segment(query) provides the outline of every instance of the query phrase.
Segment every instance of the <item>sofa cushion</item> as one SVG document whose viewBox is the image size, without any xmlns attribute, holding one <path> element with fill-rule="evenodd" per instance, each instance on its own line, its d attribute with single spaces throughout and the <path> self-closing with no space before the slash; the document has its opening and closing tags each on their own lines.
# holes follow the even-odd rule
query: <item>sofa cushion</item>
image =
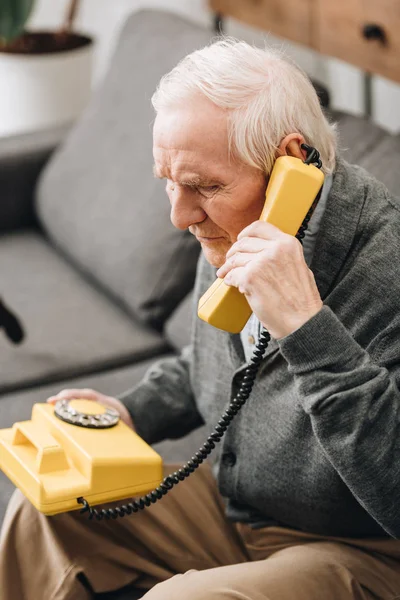
<svg viewBox="0 0 400 600">
<path fill-rule="evenodd" d="M 4 299 L 22 320 L 27 333 L 26 340 L 19 346 L 12 346 L 0 330 L 0 393 L 77 374 L 94 371 L 113 366 L 131 363 L 160 353 L 165 350 L 166 343 L 159 334 L 128 317 L 121 308 L 110 302 L 106 296 L 86 281 L 35 232 L 25 232 L 0 236 L 0 269 Z"/>
<path fill-rule="evenodd" d="M 190 342 L 191 326 L 193 315 L 193 294 L 191 291 L 181 303 L 167 322 L 164 330 L 165 336 L 168 341 L 175 350 L 179 351 Z"/>
<path fill-rule="evenodd" d="M 161 77 L 189 52 L 210 42 L 211 32 L 170 13 L 143 10 L 130 17 L 124 27 L 108 75 L 64 145 L 53 158 L 44 173 L 37 195 L 37 206 L 42 223 L 55 243 L 77 263 L 105 286 L 142 320 L 159 328 L 193 285 L 199 246 L 192 234 L 175 230 L 169 219 L 169 203 L 162 183 L 154 178 L 152 172 L 152 123 L 155 117 L 150 100 Z"/>
<path fill-rule="evenodd" d="M 393 194 L 400 197 L 400 135 L 393 136 L 387 134 L 380 143 L 376 145 L 364 156 L 360 162 L 361 165 L 377 178 L 384 183 Z"/>
<path fill-rule="evenodd" d="M 351 163 L 358 164 L 379 144 L 385 139 L 391 136 L 380 127 L 369 120 L 365 117 L 357 116 L 335 110 L 328 110 L 326 113 L 330 121 L 337 123 L 339 143 L 339 152 L 344 159 Z"/>
<path fill-rule="evenodd" d="M 363 167 L 376 178 L 384 183 L 393 194 L 400 197 L 400 135 L 392 135 L 366 118 L 331 110 L 326 112 L 329 120 L 337 123 L 339 138 L 339 149 L 342 156 L 348 161 L 359 165 Z"/>
</svg>

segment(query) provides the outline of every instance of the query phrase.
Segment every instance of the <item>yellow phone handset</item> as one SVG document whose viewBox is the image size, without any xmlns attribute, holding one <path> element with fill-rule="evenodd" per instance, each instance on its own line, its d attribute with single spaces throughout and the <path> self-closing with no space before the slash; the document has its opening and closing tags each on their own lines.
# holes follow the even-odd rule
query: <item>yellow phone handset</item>
<svg viewBox="0 0 400 600">
<path fill-rule="evenodd" d="M 38 403 L 33 406 L 31 421 L 16 422 L 12 428 L 0 430 L 0 467 L 9 478 L 24 494 L 38 510 L 47 515 L 51 515 L 76 509 L 82 509 L 82 505 L 77 503 L 77 498 L 84 497 L 93 504 L 119 500 L 149 492 L 159 485 L 163 478 L 162 458 L 124 423 L 116 417 L 115 424 L 102 428 L 95 426 L 103 417 L 106 422 L 112 411 L 93 401 L 77 399 L 68 403 L 71 415 L 82 415 L 75 423 L 62 420 L 55 415 L 55 407 L 47 403 Z M 90 420 L 94 421 L 92 428 Z"/>
<path fill-rule="evenodd" d="M 260 216 L 260 220 L 274 225 L 285 233 L 295 236 L 323 184 L 324 176 L 320 169 L 311 164 L 307 164 L 298 158 L 287 156 L 282 156 L 277 159 L 274 165 L 266 191 L 266 198 L 264 207 Z M 239 292 L 237 288 L 226 285 L 222 279 L 218 278 L 200 298 L 198 305 L 198 316 L 202 319 L 215 327 L 231 333 L 237 333 L 241 332 L 249 318 L 252 311 L 244 295 Z"/>
</svg>

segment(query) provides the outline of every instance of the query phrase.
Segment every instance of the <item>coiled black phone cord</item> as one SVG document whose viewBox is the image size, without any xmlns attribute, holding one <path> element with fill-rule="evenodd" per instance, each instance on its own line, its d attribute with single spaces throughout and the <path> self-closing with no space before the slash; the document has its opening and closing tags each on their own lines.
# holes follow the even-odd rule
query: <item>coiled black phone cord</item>
<svg viewBox="0 0 400 600">
<path fill-rule="evenodd" d="M 214 429 L 205 442 L 192 458 L 177 471 L 168 475 L 156 489 L 132 502 L 111 508 L 99 510 L 90 506 L 87 500 L 81 497 L 76 500 L 85 507 L 79 513 L 89 513 L 89 519 L 95 518 L 99 521 L 106 519 L 115 519 L 138 512 L 160 500 L 165 495 L 176 485 L 191 475 L 210 454 L 218 442 L 220 442 L 232 421 L 247 401 L 250 395 L 265 352 L 271 337 L 265 328 L 260 334 L 260 339 L 246 369 L 238 392 L 221 417 Z M 321 193 L 321 189 L 297 233 L 296 238 L 302 243 L 309 222 Z M 318 151 L 311 147 L 314 153 L 312 157 L 319 169 L 321 164 Z"/>
<path fill-rule="evenodd" d="M 235 398 L 231 400 L 229 406 L 222 415 L 215 428 L 214 432 L 209 435 L 206 441 L 190 460 L 178 470 L 164 478 L 159 487 L 137 500 L 116 507 L 99 510 L 90 506 L 84 498 L 78 498 L 78 503 L 84 505 L 81 513 L 89 512 L 89 519 L 95 518 L 99 521 L 103 519 L 114 519 L 135 513 L 153 504 L 167 494 L 173 487 L 193 473 L 208 456 L 223 437 L 231 422 L 246 402 L 250 395 L 264 354 L 270 339 L 270 335 L 267 331 L 263 330 L 253 355 L 246 369 L 238 392 Z"/>
</svg>

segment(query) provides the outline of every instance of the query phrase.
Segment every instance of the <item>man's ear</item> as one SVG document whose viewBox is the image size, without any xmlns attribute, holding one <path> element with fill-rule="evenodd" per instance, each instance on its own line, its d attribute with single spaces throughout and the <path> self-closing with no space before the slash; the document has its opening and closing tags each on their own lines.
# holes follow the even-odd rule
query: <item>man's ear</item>
<svg viewBox="0 0 400 600">
<path fill-rule="evenodd" d="M 291 156 L 304 160 L 308 157 L 306 151 L 301 148 L 301 146 L 305 141 L 304 137 L 299 133 L 291 133 L 286 136 L 282 140 L 279 146 L 278 151 L 278 156 L 286 155 Z"/>
</svg>

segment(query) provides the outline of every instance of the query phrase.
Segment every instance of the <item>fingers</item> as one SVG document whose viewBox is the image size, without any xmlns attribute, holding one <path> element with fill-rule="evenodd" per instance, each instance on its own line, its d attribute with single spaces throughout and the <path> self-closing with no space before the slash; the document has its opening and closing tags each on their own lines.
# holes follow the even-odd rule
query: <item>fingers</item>
<svg viewBox="0 0 400 600">
<path fill-rule="evenodd" d="M 99 395 L 96 391 L 91 389 L 86 388 L 82 389 L 65 389 L 61 391 L 56 395 L 52 396 L 47 399 L 47 403 L 54 404 L 62 399 L 69 400 L 75 399 L 77 398 L 82 399 L 93 400 L 97 400 Z"/>
<path fill-rule="evenodd" d="M 216 273 L 219 278 L 224 278 L 231 269 L 244 266 L 253 258 L 256 253 L 264 252 L 272 240 L 266 240 L 265 238 L 247 237 L 242 237 L 241 239 L 234 243 L 227 253 L 225 262 Z"/>
<path fill-rule="evenodd" d="M 238 241 L 244 237 L 251 237 L 274 240 L 279 239 L 284 236 L 289 235 L 282 232 L 281 230 L 270 223 L 265 222 L 261 221 L 255 221 L 241 231 L 238 236 Z"/>
<path fill-rule="evenodd" d="M 261 251 L 265 248 L 269 241 L 264 238 L 248 237 L 243 237 L 233 244 L 226 254 L 226 258 L 228 258 L 237 252 L 257 252 Z"/>
<path fill-rule="evenodd" d="M 275 246 L 287 245 L 291 247 L 294 243 L 298 243 L 294 237 L 284 233 L 274 226 L 269 223 L 256 221 L 244 229 L 239 235 L 237 240 L 228 251 L 226 255 L 226 262 L 217 272 L 217 276 L 223 278 L 232 268 L 237 267 L 245 266 L 249 260 L 252 254 L 264 252 L 269 248 L 271 249 Z"/>
<path fill-rule="evenodd" d="M 224 279 L 224 282 L 226 285 L 235 287 L 243 294 L 247 295 L 250 290 L 248 283 L 248 279 L 246 276 L 244 267 L 236 267 L 230 271 Z"/>
<path fill-rule="evenodd" d="M 217 276 L 222 279 L 226 280 L 226 276 L 234 269 L 241 267 L 245 267 L 252 259 L 252 254 L 248 252 L 247 253 L 237 252 L 232 256 L 231 256 L 217 272 Z"/>
</svg>

